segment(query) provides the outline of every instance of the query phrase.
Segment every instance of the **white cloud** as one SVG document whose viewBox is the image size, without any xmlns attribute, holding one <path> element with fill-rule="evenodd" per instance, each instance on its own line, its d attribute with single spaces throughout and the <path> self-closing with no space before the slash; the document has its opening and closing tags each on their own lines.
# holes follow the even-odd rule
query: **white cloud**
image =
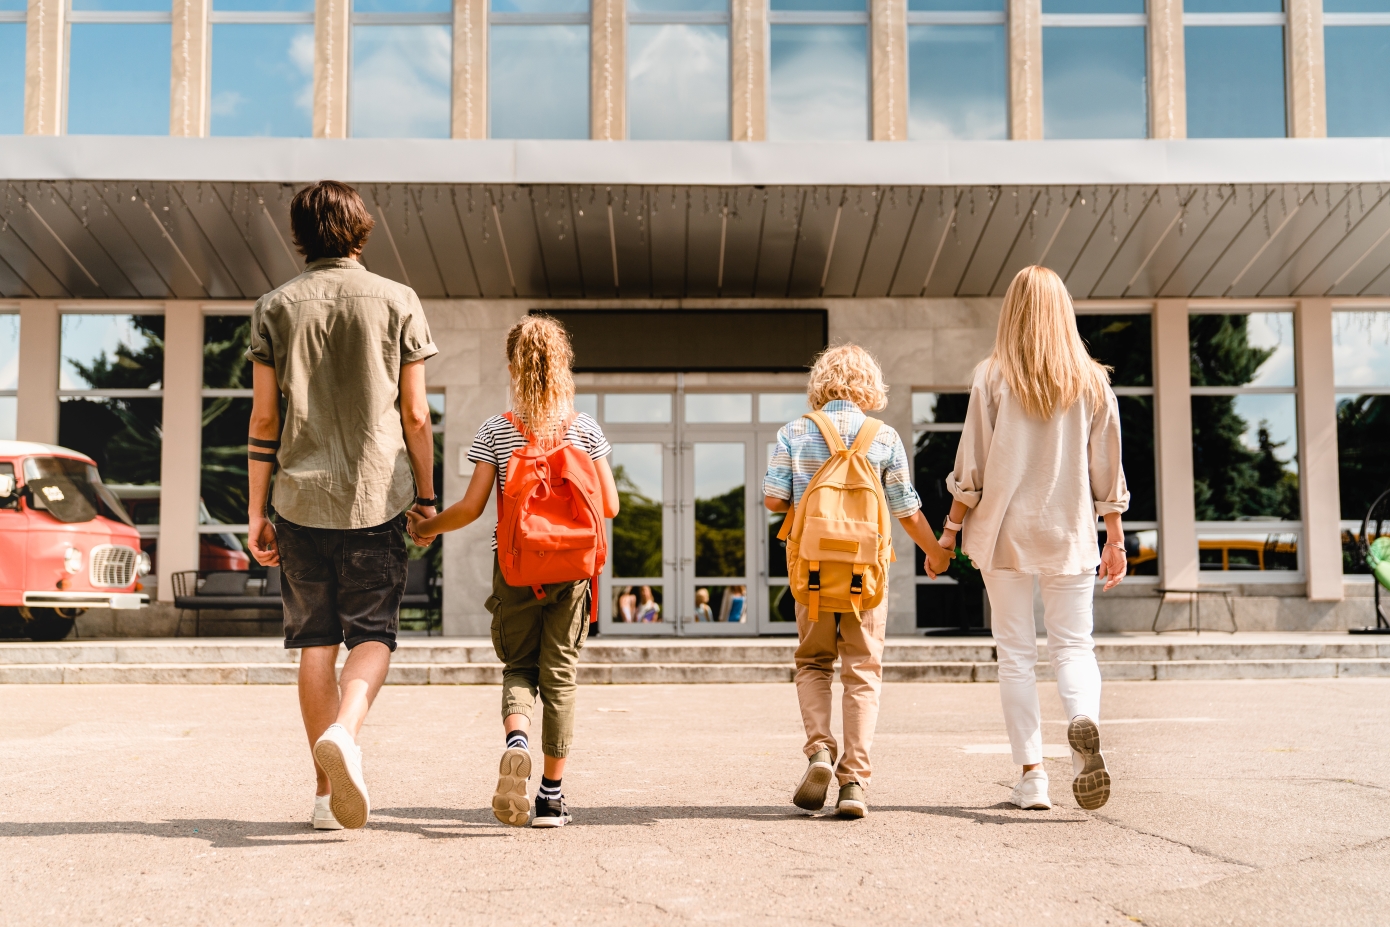
<svg viewBox="0 0 1390 927">
<path fill-rule="evenodd" d="M 452 66 L 452 44 L 450 28 L 441 26 L 370 26 L 354 28 L 354 56 L 351 93 L 352 135 L 360 137 L 447 137 L 450 133 Z"/>
</svg>

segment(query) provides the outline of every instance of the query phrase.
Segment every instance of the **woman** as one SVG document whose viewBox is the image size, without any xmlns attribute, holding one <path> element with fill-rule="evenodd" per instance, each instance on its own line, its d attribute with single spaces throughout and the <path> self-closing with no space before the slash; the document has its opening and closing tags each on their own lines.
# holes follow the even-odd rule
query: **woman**
<svg viewBox="0 0 1390 927">
<path fill-rule="evenodd" d="M 643 623 L 648 623 L 660 621 L 660 604 L 655 601 L 654 595 L 650 586 L 642 586 L 639 591 L 640 597 L 637 606 L 636 622 Z"/>
<path fill-rule="evenodd" d="M 1014 759 L 1024 770 L 1010 800 L 1020 808 L 1050 809 L 1047 773 L 1042 767 L 1041 723 L 1035 673 L 1037 654 L 1033 608 L 1034 577 L 1040 582 L 1050 657 L 1066 714 L 1074 769 L 1073 793 L 1081 808 L 1096 809 L 1107 803 L 1112 785 L 1100 748 L 1099 728 L 1101 680 L 1093 651 L 1093 600 L 1096 570 L 1099 565 L 1107 591 L 1122 581 L 1127 570 L 1121 516 L 1130 502 L 1122 468 L 1118 409 L 1106 369 L 1090 358 L 1077 330 L 1073 305 L 1061 279 L 1051 270 L 1033 265 L 1017 273 L 1004 298 L 993 353 L 976 368 L 955 467 L 946 484 L 954 499 L 940 543 L 949 551 L 965 523 L 964 552 L 982 572 L 991 608 L 991 628 L 997 644 L 1001 698 Z M 1099 549 L 1096 517 L 1105 518 L 1107 543 Z"/>
</svg>

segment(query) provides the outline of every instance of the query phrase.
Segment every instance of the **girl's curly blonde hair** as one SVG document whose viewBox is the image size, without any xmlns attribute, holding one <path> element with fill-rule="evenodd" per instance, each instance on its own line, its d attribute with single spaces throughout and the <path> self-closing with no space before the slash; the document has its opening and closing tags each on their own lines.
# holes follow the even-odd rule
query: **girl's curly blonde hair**
<svg viewBox="0 0 1390 927">
<path fill-rule="evenodd" d="M 850 400 L 864 412 L 880 410 L 886 408 L 888 389 L 878 362 L 868 351 L 855 344 L 845 344 L 826 349 L 816 358 L 808 379 L 807 394 L 810 407 L 819 411 L 826 403 L 836 400 Z"/>
<path fill-rule="evenodd" d="M 542 446 L 554 445 L 562 439 L 561 425 L 572 412 L 575 389 L 572 375 L 573 353 L 568 333 L 557 321 L 543 316 L 529 316 L 509 329 L 506 341 L 506 352 L 511 374 L 511 393 L 513 409 Z"/>
</svg>

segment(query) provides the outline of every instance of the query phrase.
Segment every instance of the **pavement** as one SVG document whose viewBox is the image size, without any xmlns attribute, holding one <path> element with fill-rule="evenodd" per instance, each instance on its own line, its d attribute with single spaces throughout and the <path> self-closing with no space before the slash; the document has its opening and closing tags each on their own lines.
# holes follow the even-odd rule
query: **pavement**
<svg viewBox="0 0 1390 927">
<path fill-rule="evenodd" d="M 796 813 L 788 799 L 804 763 L 794 690 L 789 684 L 596 686 L 580 689 L 576 739 L 564 785 L 576 821 L 559 830 L 513 829 L 494 822 L 488 806 L 502 744 L 496 687 L 392 687 L 383 691 L 361 737 L 374 808 L 365 830 L 324 834 L 307 828 L 313 778 L 292 686 L 0 686 L 0 924 L 238 925 L 291 924 L 860 924 L 1363 925 L 1390 925 L 1390 679 L 1365 678 L 1106 683 L 1102 731 L 1115 786 L 1112 802 L 1096 813 L 1080 811 L 1070 796 L 1069 760 L 1048 759 L 1054 810 L 1028 813 L 1006 804 L 1018 772 L 1008 756 L 996 685 L 885 684 L 868 818 L 856 822 Z M 1054 688 L 1042 687 L 1046 740 L 1061 755 L 1064 727 Z"/>
</svg>

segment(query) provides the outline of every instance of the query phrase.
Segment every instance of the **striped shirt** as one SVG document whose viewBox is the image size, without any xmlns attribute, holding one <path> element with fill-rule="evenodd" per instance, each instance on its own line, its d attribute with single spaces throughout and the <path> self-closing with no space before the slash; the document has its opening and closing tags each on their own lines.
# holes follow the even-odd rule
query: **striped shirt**
<svg viewBox="0 0 1390 927">
<path fill-rule="evenodd" d="M 802 417 L 780 428 L 764 482 L 764 495 L 798 503 L 814 475 L 830 457 L 830 451 L 819 429 L 811 419 Z M 912 475 L 904 445 L 896 431 L 883 423 L 871 444 L 867 456 L 870 463 L 878 469 L 890 512 L 896 518 L 908 518 L 921 508 L 921 502 L 912 484 Z M 854 402 L 833 399 L 822 408 L 834 424 L 846 446 L 851 445 L 867 417 Z"/>
<path fill-rule="evenodd" d="M 482 423 L 467 454 L 467 459 L 475 463 L 486 463 L 497 467 L 497 486 L 505 486 L 508 464 L 514 451 L 525 446 L 527 441 L 520 431 L 503 415 L 496 415 Z M 583 450 L 595 461 L 610 455 L 612 448 L 597 422 L 587 414 L 581 413 L 576 418 L 565 436 L 571 444 Z M 496 550 L 495 529 L 491 547 Z"/>
</svg>

